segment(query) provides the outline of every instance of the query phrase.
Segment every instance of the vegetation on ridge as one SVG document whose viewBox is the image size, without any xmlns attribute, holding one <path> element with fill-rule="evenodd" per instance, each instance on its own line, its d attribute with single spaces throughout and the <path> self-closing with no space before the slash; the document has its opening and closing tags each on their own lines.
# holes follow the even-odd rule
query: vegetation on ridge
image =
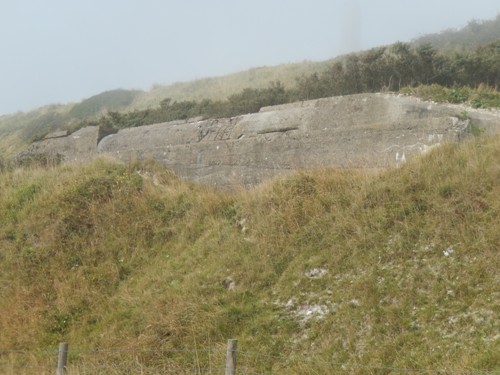
<svg viewBox="0 0 500 375">
<path fill-rule="evenodd" d="M 53 348 L 59 341 L 68 341 L 75 351 L 69 362 L 82 374 L 99 372 L 128 373 L 132 367 L 143 373 L 192 373 L 192 368 L 220 368 L 223 361 L 222 347 L 228 337 L 238 337 L 240 350 L 249 354 L 240 358 L 240 366 L 250 371 L 282 374 L 389 374 L 393 368 L 431 369 L 460 373 L 470 370 L 500 370 L 499 310 L 500 188 L 500 137 L 487 138 L 480 137 L 471 142 L 444 146 L 402 167 L 374 176 L 334 170 L 310 171 L 279 179 L 253 190 L 231 195 L 184 182 L 152 162 L 124 165 L 102 159 L 83 167 L 67 165 L 44 169 L 22 169 L 1 172 L 0 181 L 0 311 L 0 365 L 15 373 L 44 363 L 35 350 Z"/>
<path fill-rule="evenodd" d="M 471 50 L 475 48 L 479 45 L 484 45 L 493 42 L 499 38 L 500 32 L 500 12 L 494 19 L 488 20 L 472 20 L 463 29 L 451 29 L 445 30 L 439 33 L 421 36 L 412 43 L 416 45 L 429 44 L 441 50 L 454 51 L 458 51 Z"/>
</svg>

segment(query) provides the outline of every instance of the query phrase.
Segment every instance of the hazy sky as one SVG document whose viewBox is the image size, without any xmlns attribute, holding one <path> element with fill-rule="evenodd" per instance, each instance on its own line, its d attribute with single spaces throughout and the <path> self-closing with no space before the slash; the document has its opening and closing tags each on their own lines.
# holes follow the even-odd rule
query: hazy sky
<svg viewBox="0 0 500 375">
<path fill-rule="evenodd" d="M 325 60 L 347 51 L 369 48 L 398 41 L 408 41 L 421 35 L 464 26 L 472 19 L 493 19 L 500 11 L 499 0 L 219 0 L 0 0 L 0 114 L 31 109 L 45 104 L 74 102 L 107 90 L 119 88 L 135 88 L 147 90 L 154 84 L 164 84 L 235 72 L 253 67 L 310 60 Z"/>
</svg>

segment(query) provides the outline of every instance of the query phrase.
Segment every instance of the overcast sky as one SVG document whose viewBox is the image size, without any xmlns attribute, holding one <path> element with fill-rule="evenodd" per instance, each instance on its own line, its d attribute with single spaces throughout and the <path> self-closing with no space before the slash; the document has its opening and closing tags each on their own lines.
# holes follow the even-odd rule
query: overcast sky
<svg viewBox="0 0 500 375">
<path fill-rule="evenodd" d="M 46 104 L 75 102 L 107 90 L 119 88 L 148 90 L 153 84 L 165 84 L 230 73 L 260 66 L 311 60 L 325 60 L 346 52 L 402 41 L 408 41 L 421 35 L 464 26 L 472 19 L 493 19 L 500 11 L 500 0 L 265 0 L 0 0 L 0 114 L 32 109 Z"/>
</svg>

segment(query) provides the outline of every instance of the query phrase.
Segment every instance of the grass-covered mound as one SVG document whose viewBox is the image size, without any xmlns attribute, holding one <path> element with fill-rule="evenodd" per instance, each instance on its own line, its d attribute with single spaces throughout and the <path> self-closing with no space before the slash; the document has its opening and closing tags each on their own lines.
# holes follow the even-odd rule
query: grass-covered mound
<svg viewBox="0 0 500 375">
<path fill-rule="evenodd" d="M 48 169 L 17 169 L 0 173 L 0 372 L 19 373 L 46 362 L 40 350 L 55 349 L 59 341 L 68 341 L 74 350 L 69 359 L 72 366 L 82 366 L 73 373 L 222 373 L 227 338 L 239 338 L 239 373 L 308 374 L 352 373 L 357 374 L 389 374 L 401 369 L 446 370 L 453 374 L 473 370 L 500 370 L 500 216 L 500 137 L 438 147 L 420 159 L 375 176 L 345 171 L 325 170 L 299 173 L 238 194 L 223 193 L 182 181 L 155 163 L 124 165 L 101 159 L 85 167 L 64 165 Z"/>
</svg>

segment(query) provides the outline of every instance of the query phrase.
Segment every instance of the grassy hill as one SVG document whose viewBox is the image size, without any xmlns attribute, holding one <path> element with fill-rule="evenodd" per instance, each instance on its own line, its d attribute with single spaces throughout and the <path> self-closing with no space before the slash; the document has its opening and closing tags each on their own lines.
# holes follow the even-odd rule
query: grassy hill
<svg viewBox="0 0 500 375">
<path fill-rule="evenodd" d="M 295 85 L 297 77 L 323 72 L 333 60 L 319 62 L 305 61 L 297 63 L 260 67 L 219 77 L 214 77 L 199 79 L 187 82 L 180 82 L 164 86 L 160 85 L 154 87 L 149 91 L 138 97 L 132 105 L 133 109 L 142 109 L 158 106 L 161 100 L 167 98 L 171 98 L 174 100 L 201 100 L 205 99 L 220 100 L 224 100 L 233 94 L 238 93 L 247 88 L 255 89 L 266 88 L 271 81 L 280 81 L 289 88 Z"/>
<path fill-rule="evenodd" d="M 86 99 L 79 103 L 74 105 L 70 110 L 68 114 L 72 119 L 88 119 L 104 114 L 108 111 L 120 111 L 129 110 L 129 108 L 136 98 L 144 92 L 137 90 L 127 90 L 119 89 L 101 93 L 90 98 Z"/>
<path fill-rule="evenodd" d="M 434 373 L 441 369 L 454 374 L 500 371 L 500 255 L 500 136 L 444 146 L 402 167 L 376 175 L 332 170 L 308 171 L 268 183 L 253 190 L 230 195 L 182 181 L 153 162 L 124 165 L 102 159 L 84 167 L 67 165 L 44 169 L 21 169 L 2 171 L 0 181 L 0 373 L 38 373 L 51 373 L 52 349 L 61 341 L 68 341 L 74 350 L 69 359 L 77 374 L 173 373 L 222 373 L 225 339 L 239 338 L 239 373 L 307 374 L 355 374 Z"/>
</svg>

